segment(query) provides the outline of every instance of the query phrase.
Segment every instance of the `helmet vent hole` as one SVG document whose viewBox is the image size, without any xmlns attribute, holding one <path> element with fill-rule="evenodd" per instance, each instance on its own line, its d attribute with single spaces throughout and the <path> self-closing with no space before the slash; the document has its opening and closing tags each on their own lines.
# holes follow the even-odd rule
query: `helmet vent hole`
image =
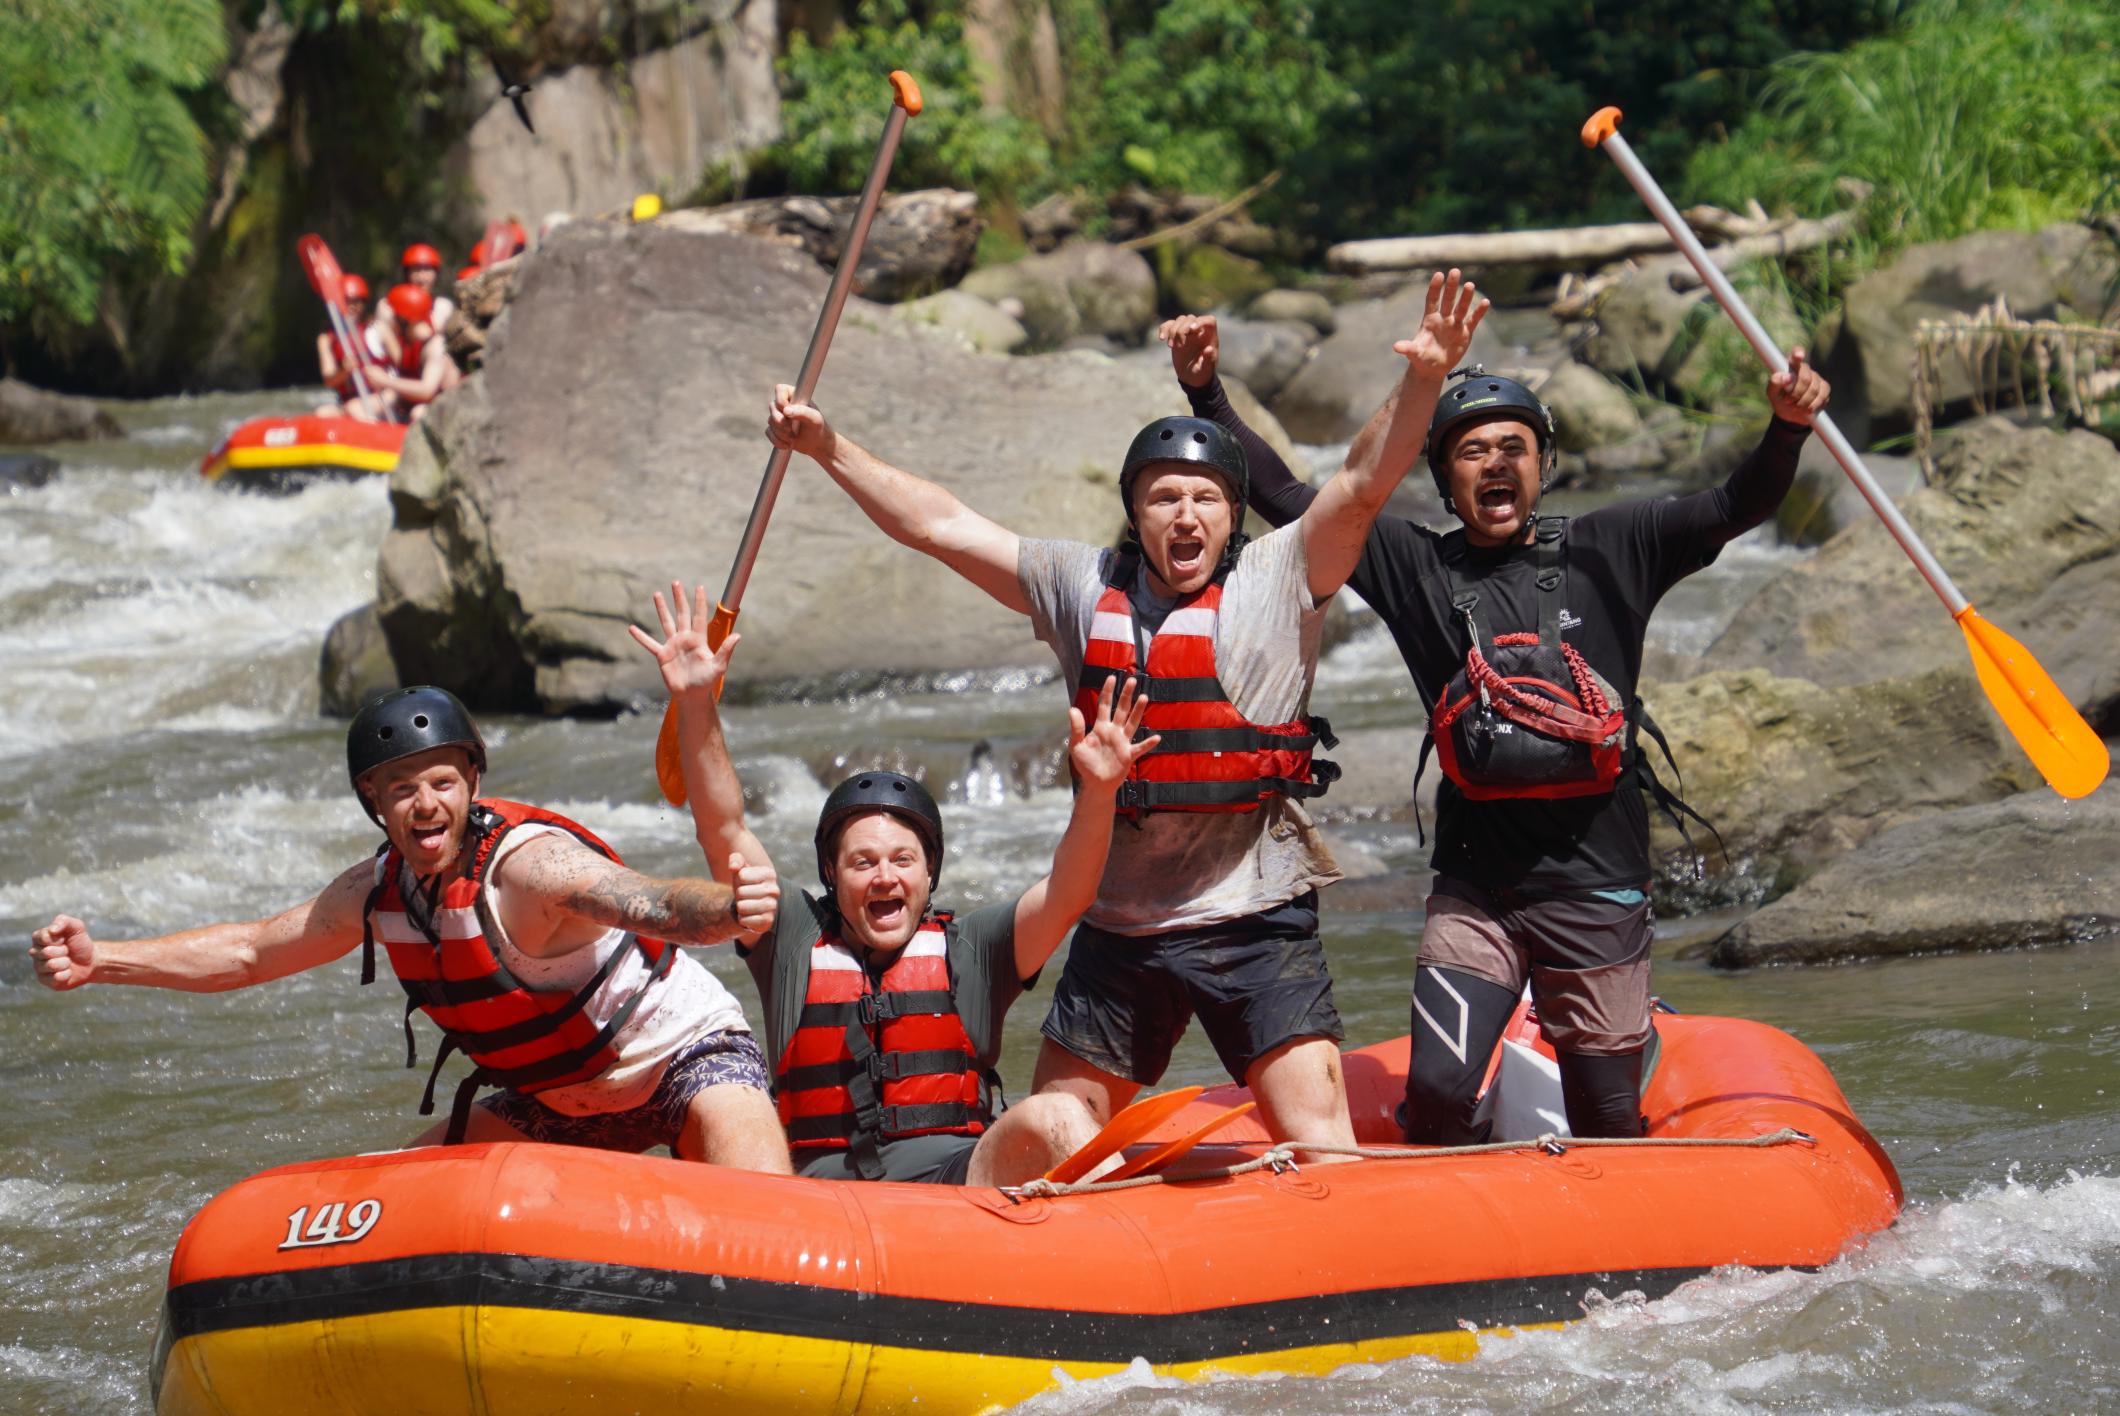
<svg viewBox="0 0 2120 1416">
<path fill-rule="evenodd" d="M 390 739 L 394 736 L 394 729 L 388 725 L 378 728 L 378 738 L 386 741 Z"/>
<path fill-rule="evenodd" d="M 414 715 L 413 722 L 413 726 L 418 729 L 424 730 L 429 726 L 430 722 L 429 718 L 423 714 Z"/>
<path fill-rule="evenodd" d="M 1192 439 L 1195 443 L 1204 445 L 1207 441 L 1206 435 L 1202 432 L 1196 431 L 1192 435 Z"/>
<path fill-rule="evenodd" d="M 1170 441 L 1175 435 L 1173 430 L 1167 428 L 1161 431 L 1160 438 L 1163 441 Z"/>
</svg>

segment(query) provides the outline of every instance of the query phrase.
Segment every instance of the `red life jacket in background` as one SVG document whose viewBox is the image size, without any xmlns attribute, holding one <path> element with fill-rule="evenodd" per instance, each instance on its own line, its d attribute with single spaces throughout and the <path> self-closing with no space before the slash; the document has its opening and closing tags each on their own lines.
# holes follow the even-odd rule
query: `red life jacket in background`
<svg viewBox="0 0 2120 1416">
<path fill-rule="evenodd" d="M 1156 750 L 1138 760 L 1117 798 L 1121 810 L 1251 812 L 1276 795 L 1300 799 L 1322 795 L 1341 772 L 1336 764 L 1312 758 L 1315 745 L 1337 746 L 1325 718 L 1309 716 L 1274 725 L 1254 724 L 1236 709 L 1218 678 L 1214 646 L 1223 586 L 1216 580 L 1176 605 L 1150 640 L 1145 668 L 1139 661 L 1139 628 L 1127 590 L 1136 576 L 1140 557 L 1130 551 L 1118 554 L 1091 623 L 1074 702 L 1088 723 L 1095 722 L 1100 689 L 1107 679 L 1134 676 L 1149 699 L 1141 733 L 1162 735 Z"/>
<path fill-rule="evenodd" d="M 1429 738 L 1443 772 L 1468 799 L 1561 798 L 1609 793 L 1615 788 L 1627 759 L 1630 734 L 1627 707 L 1566 638 L 1562 544 L 1566 518 L 1549 517 L 1538 520 L 1534 550 L 1539 604 L 1539 631 L 1489 634 L 1478 609 L 1479 595 L 1464 582 L 1464 537 L 1446 538 L 1441 552 L 1454 608 L 1469 639 L 1466 663 L 1432 707 Z"/>
<path fill-rule="evenodd" d="M 431 1115 L 436 1076 L 450 1052 L 462 1050 L 477 1066 L 460 1086 L 452 1111 L 449 1144 L 461 1140 L 472 1097 L 481 1086 L 505 1087 L 528 1094 L 580 1083 L 600 1075 L 617 1061 L 616 1038 L 650 991 L 667 975 L 679 948 L 664 941 L 629 934 L 582 987 L 571 992 L 533 989 L 513 976 L 486 935 L 490 927 L 481 899 L 482 887 L 499 846 L 512 829 L 531 823 L 558 827 L 614 862 L 622 863 L 615 851 L 584 827 L 554 812 L 496 798 L 473 803 L 464 846 L 470 865 L 413 911 L 401 891 L 402 854 L 390 845 L 381 854 L 379 879 L 364 908 L 362 984 L 374 981 L 374 943 L 379 934 L 407 998 L 405 1025 L 408 1068 L 417 1062 L 410 1015 L 421 1010 L 445 1032 L 419 1111 Z M 630 952 L 638 949 L 650 964 L 644 983 L 601 1023 L 584 1012 L 587 1005 Z"/>
<path fill-rule="evenodd" d="M 934 913 L 874 980 L 858 951 L 840 942 L 837 925 L 816 943 L 810 954 L 799 1024 L 775 1066 L 775 1092 L 780 1121 L 795 1152 L 850 1149 L 859 1174 L 874 1180 L 884 1173 L 877 1149 L 882 1141 L 912 1136 L 946 1134 L 977 1136 L 993 1121 L 984 1074 L 955 998 L 949 958 L 955 932 L 948 913 Z"/>
<path fill-rule="evenodd" d="M 326 381 L 326 386 L 335 392 L 344 394 L 353 390 L 351 371 L 353 362 L 345 345 L 336 332 L 328 332 L 329 348 L 338 367 L 337 373 Z"/>
</svg>

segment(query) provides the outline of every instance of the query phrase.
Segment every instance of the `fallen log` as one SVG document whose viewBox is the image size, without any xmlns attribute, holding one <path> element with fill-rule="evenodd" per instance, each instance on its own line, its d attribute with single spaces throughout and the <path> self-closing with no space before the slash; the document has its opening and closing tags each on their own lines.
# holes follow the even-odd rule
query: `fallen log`
<svg viewBox="0 0 2120 1416">
<path fill-rule="evenodd" d="M 1474 233 L 1375 239 L 1341 243 L 1330 248 L 1326 259 L 1333 270 L 1356 275 L 1445 268 L 1523 265 L 1578 270 L 1673 249 L 1669 236 L 1657 222 L 1643 222 L 1514 232 Z M 1809 226 L 1805 221 L 1734 212 L 1703 204 L 1682 213 L 1690 227 L 1706 240 L 1729 242 L 1751 240 L 1763 242 L 1759 254 L 1771 253 L 1777 236 Z M 1853 221 L 1851 212 L 1824 220 Z M 1824 240 L 1846 228 L 1842 226 L 1817 240 Z"/>
</svg>

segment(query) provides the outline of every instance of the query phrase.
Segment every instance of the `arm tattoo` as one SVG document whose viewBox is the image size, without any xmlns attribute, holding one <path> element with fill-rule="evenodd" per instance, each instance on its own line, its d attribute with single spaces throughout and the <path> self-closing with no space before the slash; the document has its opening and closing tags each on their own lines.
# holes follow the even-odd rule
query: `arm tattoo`
<svg viewBox="0 0 2120 1416">
<path fill-rule="evenodd" d="M 547 850 L 526 863 L 530 886 L 565 911 L 604 925 L 682 943 L 713 943 L 731 938 L 738 932 L 734 890 L 704 879 L 657 880 L 606 860 L 584 848 Z"/>
</svg>

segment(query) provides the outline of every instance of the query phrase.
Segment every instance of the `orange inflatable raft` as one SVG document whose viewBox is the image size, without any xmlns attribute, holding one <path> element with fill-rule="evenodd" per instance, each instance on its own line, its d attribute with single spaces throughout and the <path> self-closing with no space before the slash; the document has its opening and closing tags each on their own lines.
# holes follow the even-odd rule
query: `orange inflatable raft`
<svg viewBox="0 0 2120 1416">
<path fill-rule="evenodd" d="M 677 1410 L 955 1413 L 991 1410 L 1143 1358 L 1164 1374 L 1311 1372 L 1413 1354 L 1462 1359 L 1488 1334 L 1576 1319 L 1591 1293 L 1660 1295 L 1721 1265 L 1817 1267 L 1895 1219 L 1902 1199 L 1897 1175 L 1814 1053 L 1776 1029 L 1730 1018 L 1661 1018 L 1662 1053 L 1644 1097 L 1652 1144 L 1548 1144 L 1474 1155 L 1422 1155 L 1199 1178 L 1265 1149 L 1254 1116 L 1182 1162 L 1164 1183 L 1019 1200 L 995 1190 L 781 1179 L 668 1160 L 526 1144 L 415 1150 L 282 1167 L 244 1181 L 209 1202 L 175 1250 L 153 1370 L 160 1413 L 408 1412 L 594 1413 Z M 1363 1141 L 1385 1142 L 1403 1082 L 1407 1041 L 1347 1053 L 1351 1099 Z M 1230 1087 L 1202 1096 L 1157 1134 L 1177 1138 L 1242 1096 Z M 1504 1043 L 1499 1093 L 1548 1062 L 1521 1040 Z"/>
<path fill-rule="evenodd" d="M 297 476 L 319 474 L 359 475 L 390 472 L 397 466 L 407 425 L 364 422 L 350 417 L 323 415 L 257 417 L 238 426 L 202 460 L 200 471 L 207 480 L 249 487 L 277 488 Z"/>
</svg>

